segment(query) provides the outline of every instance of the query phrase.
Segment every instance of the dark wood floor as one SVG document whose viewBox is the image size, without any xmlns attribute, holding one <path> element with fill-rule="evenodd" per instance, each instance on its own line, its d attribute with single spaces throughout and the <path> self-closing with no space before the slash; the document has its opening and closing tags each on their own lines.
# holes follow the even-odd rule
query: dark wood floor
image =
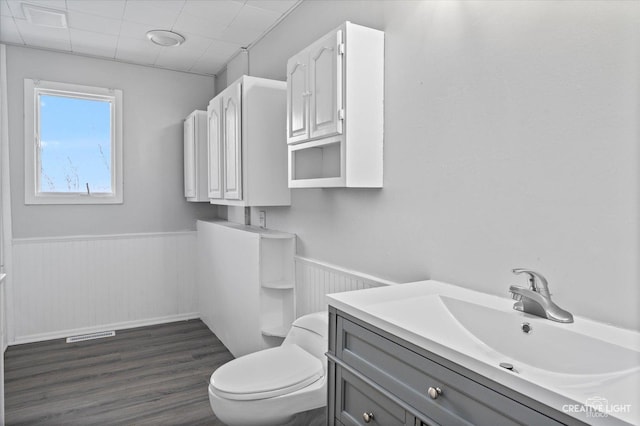
<svg viewBox="0 0 640 426">
<path fill-rule="evenodd" d="M 232 355 L 199 319 L 127 330 L 118 331 L 115 337 L 68 344 L 63 339 L 8 347 L 5 356 L 5 420 L 7 425 L 221 425 L 209 406 L 207 388 L 210 375 L 216 368 L 232 359 Z M 324 409 L 319 409 L 297 415 L 290 425 L 321 425 L 325 423 Z"/>
</svg>

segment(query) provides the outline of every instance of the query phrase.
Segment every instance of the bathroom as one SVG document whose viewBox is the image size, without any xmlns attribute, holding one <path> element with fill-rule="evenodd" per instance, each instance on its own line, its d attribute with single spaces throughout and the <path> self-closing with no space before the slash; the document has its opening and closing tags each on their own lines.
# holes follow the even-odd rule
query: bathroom
<svg viewBox="0 0 640 426">
<path fill-rule="evenodd" d="M 10 14 L 19 0 L 1 0 L 0 43 L 7 44 L 0 74 L 6 73 L 0 110 L 2 147 L 3 311 L 3 349 L 79 334 L 198 319 L 196 221 L 220 218 L 232 222 L 258 224 L 263 211 L 267 228 L 296 235 L 296 316 L 311 312 L 324 302 L 318 293 L 339 291 L 337 283 L 320 284 L 317 271 L 360 277 L 362 282 L 405 283 L 432 279 L 506 299 L 511 284 L 525 285 L 525 278 L 511 274 L 514 268 L 527 267 L 545 275 L 555 302 L 575 315 L 636 332 L 640 329 L 640 248 L 639 55 L 640 3 L 631 1 L 290 1 L 287 15 L 265 33 L 249 28 L 246 53 L 235 46 L 191 71 L 176 69 L 182 58 L 155 67 L 135 65 L 133 55 L 121 61 L 98 59 L 97 49 L 69 55 L 54 37 L 46 49 L 29 48 L 9 30 Z M 346 21 L 384 32 L 384 129 L 383 184 L 381 188 L 292 188 L 290 206 L 240 208 L 186 202 L 183 191 L 183 119 L 195 109 L 206 110 L 210 100 L 243 74 L 285 81 L 287 59 Z M 24 79 L 38 79 L 121 89 L 124 97 L 123 203 L 102 205 L 25 205 Z M 72 10 L 72 0 L 44 0 L 27 2 Z M 259 7 L 261 2 L 228 2 L 229 6 Z M 163 3 L 165 8 L 182 7 L 183 0 Z M 214 28 L 221 16 L 206 16 Z"/>
</svg>

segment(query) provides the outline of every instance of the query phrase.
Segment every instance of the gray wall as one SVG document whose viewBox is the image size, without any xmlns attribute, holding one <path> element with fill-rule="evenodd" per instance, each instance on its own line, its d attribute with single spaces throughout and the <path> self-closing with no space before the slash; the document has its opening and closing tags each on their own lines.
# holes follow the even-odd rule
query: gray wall
<svg viewBox="0 0 640 426">
<path fill-rule="evenodd" d="M 345 20 L 386 31 L 384 188 L 380 190 L 330 189 L 294 189 L 291 208 L 266 208 L 268 227 L 297 233 L 299 254 L 397 281 L 409 281 L 430 277 L 477 290 L 506 296 L 508 285 L 525 281 L 509 273 L 512 267 L 529 267 L 547 275 L 556 303 L 576 314 L 632 328 L 640 328 L 638 305 L 640 299 L 639 248 L 639 104 L 638 99 L 640 3 L 620 1 L 470 2 L 432 1 L 305 1 L 263 40 L 250 49 L 250 75 L 284 80 L 286 59 Z M 252 210 L 252 221 L 257 222 L 257 209 Z"/>
<path fill-rule="evenodd" d="M 205 109 L 214 92 L 214 78 L 157 69 L 40 50 L 9 46 L 7 50 L 9 121 L 13 238 L 155 232 L 164 232 L 195 229 L 195 219 L 215 217 L 216 207 L 207 204 L 186 202 L 183 195 L 183 174 L 182 121 L 193 109 Z M 23 82 L 24 78 L 31 78 L 105 87 L 115 87 L 123 90 L 124 132 L 123 141 L 124 163 L 124 205 L 24 205 L 23 98 Z"/>
</svg>

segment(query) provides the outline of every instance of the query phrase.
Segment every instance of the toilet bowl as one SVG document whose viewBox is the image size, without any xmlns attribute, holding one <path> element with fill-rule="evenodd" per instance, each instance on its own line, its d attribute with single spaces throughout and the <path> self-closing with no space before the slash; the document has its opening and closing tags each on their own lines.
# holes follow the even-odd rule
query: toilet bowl
<svg viewBox="0 0 640 426">
<path fill-rule="evenodd" d="M 260 351 L 237 358 L 218 368 L 211 376 L 209 387 L 209 400 L 215 415 L 223 422 L 230 426 L 277 425 L 285 423 L 297 413 L 321 407 L 326 404 L 326 361 L 328 322 L 328 313 L 326 311 L 306 315 L 296 320 L 281 346 Z"/>
</svg>

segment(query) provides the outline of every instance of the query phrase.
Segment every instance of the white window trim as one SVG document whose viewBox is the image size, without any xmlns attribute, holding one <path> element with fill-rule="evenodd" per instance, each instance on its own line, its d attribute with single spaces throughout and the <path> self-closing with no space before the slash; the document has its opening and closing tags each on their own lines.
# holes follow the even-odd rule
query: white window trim
<svg viewBox="0 0 640 426">
<path fill-rule="evenodd" d="M 123 168 L 122 127 L 123 107 L 121 90 L 39 80 L 24 79 L 25 159 L 25 204 L 123 204 Z M 37 179 L 39 162 L 37 146 L 38 140 L 38 119 L 36 115 L 39 110 L 37 103 L 39 94 L 53 94 L 90 99 L 104 100 L 111 102 L 111 123 L 112 145 L 111 149 L 112 183 L 113 193 L 64 193 L 40 192 Z"/>
</svg>

